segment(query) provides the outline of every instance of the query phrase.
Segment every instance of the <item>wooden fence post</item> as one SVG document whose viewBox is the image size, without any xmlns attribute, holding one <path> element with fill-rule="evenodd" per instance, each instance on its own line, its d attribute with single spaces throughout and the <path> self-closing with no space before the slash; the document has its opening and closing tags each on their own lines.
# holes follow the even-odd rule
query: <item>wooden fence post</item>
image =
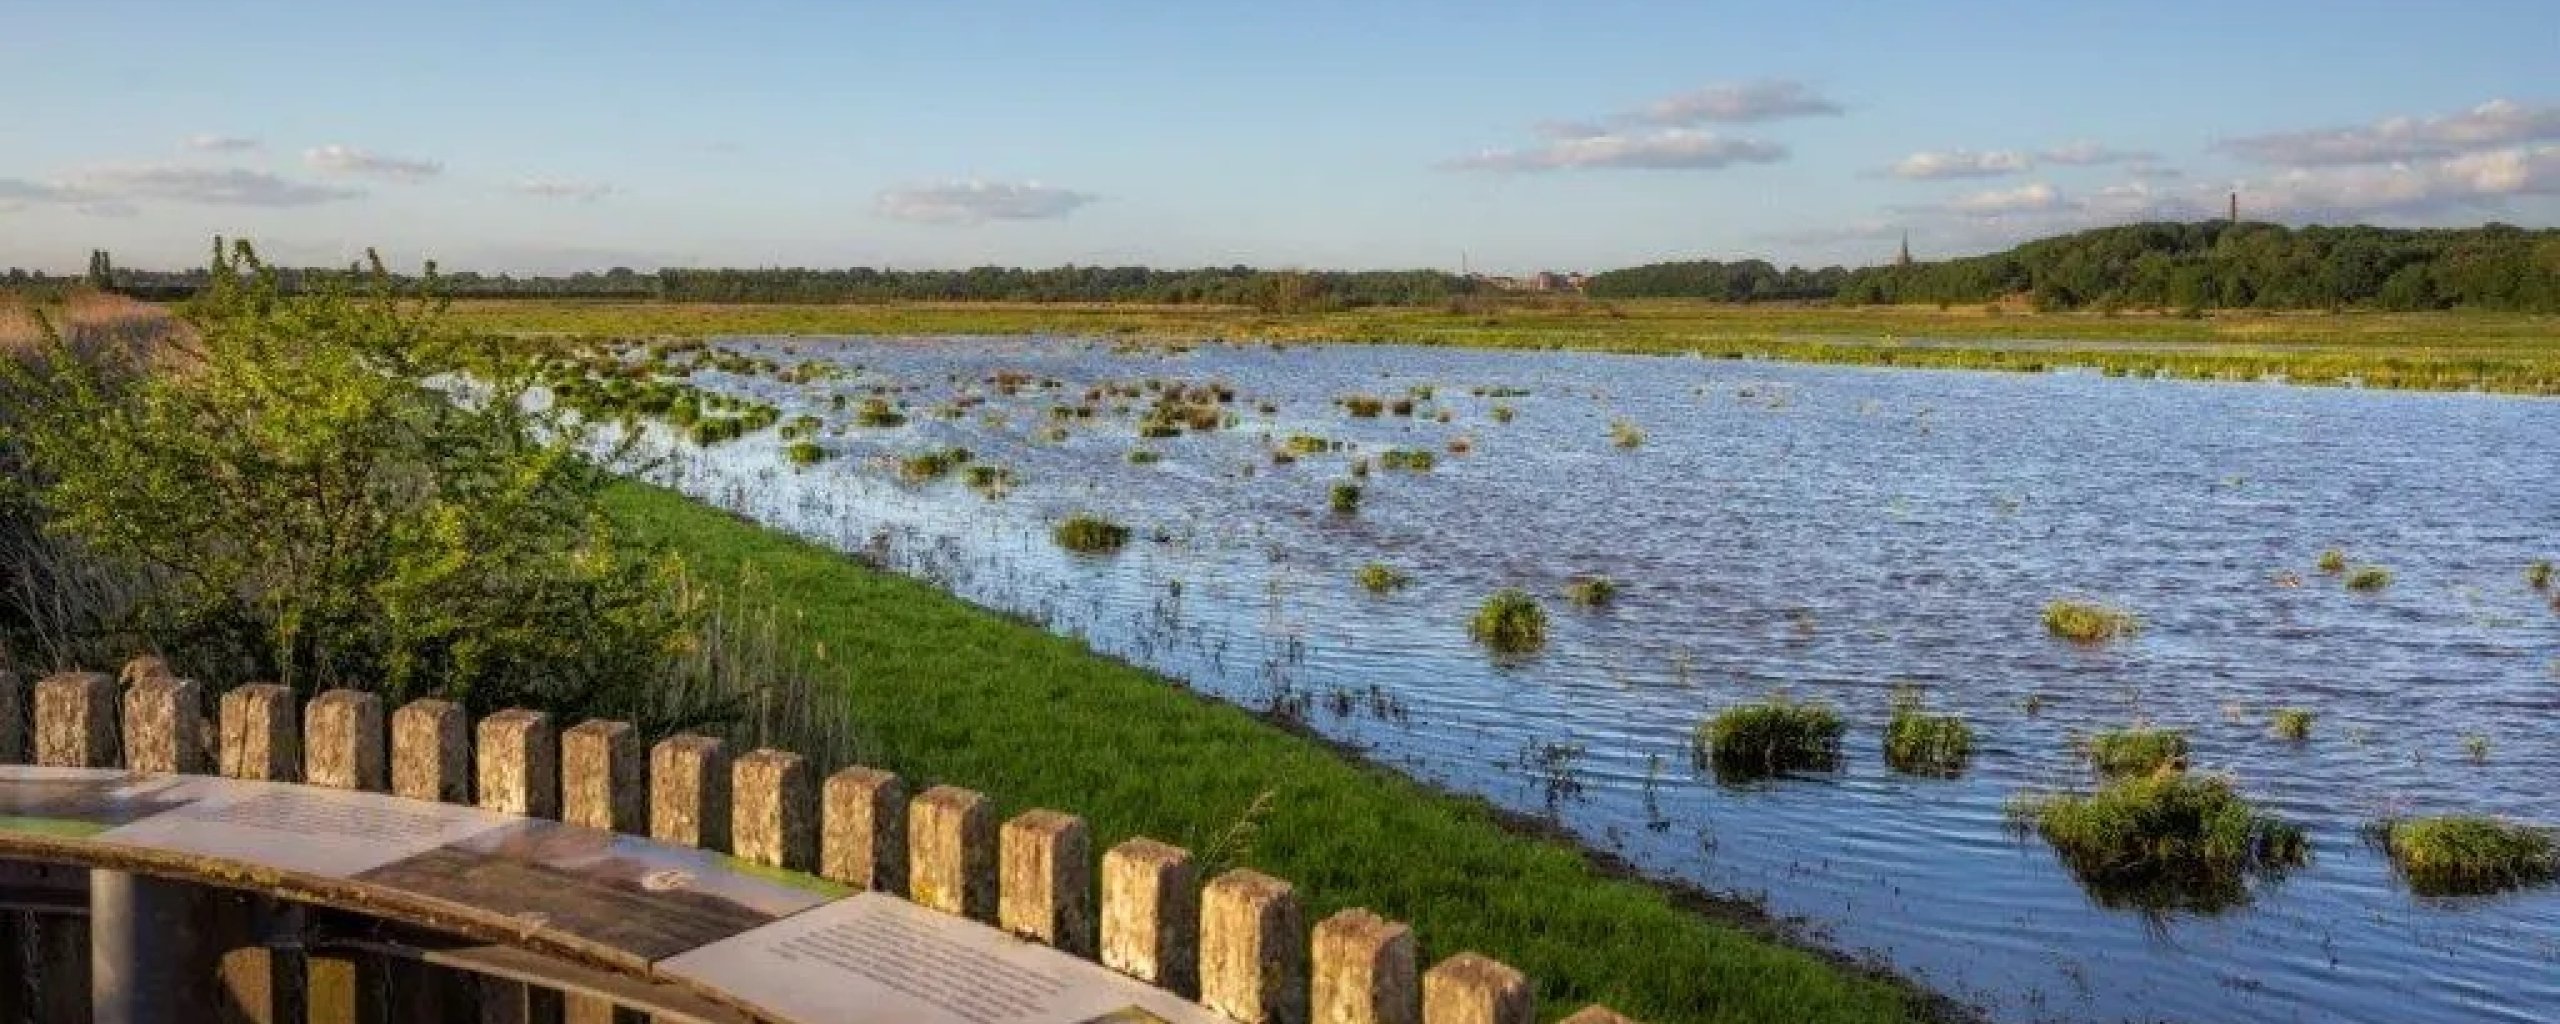
<svg viewBox="0 0 2560 1024">
<path fill-rule="evenodd" d="M 651 751 L 648 775 L 650 790 L 649 830 L 653 840 L 721 851 L 728 847 L 730 769 L 722 742 L 714 738 L 680 734 L 661 741 Z"/>
<path fill-rule="evenodd" d="M 288 782 L 298 781 L 301 764 L 298 727 L 294 713 L 294 697 L 291 689 L 275 684 L 249 684 L 224 692 L 219 705 L 219 770 L 223 776 L 250 780 Z"/>
<path fill-rule="evenodd" d="M 1234 869 L 1209 882 L 1201 897 L 1200 956 L 1201 1003 L 1243 1024 L 1304 1024 L 1307 1018 L 1307 939 L 1301 911 L 1292 887 L 1285 881 L 1245 869 Z"/>
<path fill-rule="evenodd" d="M 53 675 L 38 682 L 35 695 L 36 763 L 54 767 L 106 768 L 119 766 L 116 683 L 104 674 L 72 672 Z"/>
<path fill-rule="evenodd" d="M 895 774 L 865 767 L 848 767 L 827 778 L 822 792 L 820 873 L 825 878 L 865 890 L 902 892 L 906 887 L 905 792 Z"/>
<path fill-rule="evenodd" d="M 391 717 L 391 772 L 393 792 L 407 799 L 460 804 L 471 804 L 472 761 L 467 713 L 458 705 L 441 700 L 421 699 L 403 706 Z"/>
<path fill-rule="evenodd" d="M 758 749 L 735 759 L 732 781 L 732 854 L 750 863 L 799 871 L 810 871 L 816 859 L 815 803 L 808 762 L 798 754 L 772 749 Z"/>
<path fill-rule="evenodd" d="M 1534 996 L 1527 978 L 1514 968 L 1472 952 L 1456 954 L 1442 961 L 1424 976 L 1422 986 L 1424 1024 L 1535 1024 Z"/>
<path fill-rule="evenodd" d="M 645 829 L 647 791 L 643 777 L 646 765 L 638 731 L 626 722 L 590 719 L 561 734 L 562 820 L 570 824 L 633 835 Z"/>
<path fill-rule="evenodd" d="M 518 708 L 491 714 L 478 723 L 476 738 L 478 804 L 484 809 L 532 817 L 556 818 L 559 806 L 558 747 L 548 714 Z"/>
<path fill-rule="evenodd" d="M 992 924 L 996 921 L 997 899 L 995 876 L 996 840 L 992 806 L 980 793 L 951 786 L 936 786 L 917 796 L 910 804 L 908 826 L 911 900 L 923 906 Z"/>
<path fill-rule="evenodd" d="M 1320 922 L 1312 933 L 1311 1016 L 1319 1024 L 1417 1024 L 1420 1011 L 1415 943 L 1410 928 L 1363 909 L 1346 909 Z"/>
<path fill-rule="evenodd" d="M 1126 840 L 1106 853 L 1102 861 L 1101 961 L 1107 966 L 1138 979 L 1186 996 L 1197 995 L 1198 935 L 1199 916 L 1197 871 L 1188 851 L 1143 837 Z"/>
<path fill-rule="evenodd" d="M 204 769 L 206 746 L 202 730 L 203 714 L 201 687 L 197 682 L 163 675 L 140 678 L 129 685 L 123 696 L 123 728 L 127 767 L 138 772 L 167 773 L 201 773 Z"/>
<path fill-rule="evenodd" d="M 381 792 L 387 788 L 386 738 L 381 699 L 375 694 L 346 689 L 333 689 L 317 696 L 305 707 L 304 732 L 305 765 L 304 777 L 307 784 L 329 788 Z"/>
<path fill-rule="evenodd" d="M 1081 818 L 1054 810 L 1032 810 L 1005 822 L 1000 833 L 999 925 L 1004 929 L 1085 958 L 1095 954 L 1095 924 L 1092 905 L 1093 865 L 1088 827 Z"/>
</svg>

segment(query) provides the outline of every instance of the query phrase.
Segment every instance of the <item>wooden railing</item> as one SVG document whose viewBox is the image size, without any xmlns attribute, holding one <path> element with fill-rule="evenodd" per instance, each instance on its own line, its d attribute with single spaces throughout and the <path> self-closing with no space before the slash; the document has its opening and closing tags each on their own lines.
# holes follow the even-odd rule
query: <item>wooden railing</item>
<svg viewBox="0 0 2560 1024">
<path fill-rule="evenodd" d="M 1412 929 L 1363 909 L 1346 910 L 1309 925 L 1289 882 L 1241 868 L 1202 881 L 1189 851 L 1137 837 L 1095 855 L 1090 828 L 1074 814 L 1034 809 L 999 822 L 986 795 L 946 785 L 911 794 L 894 773 L 854 766 L 817 780 L 803 756 L 780 750 L 733 751 L 719 739 L 679 734 L 647 748 L 629 723 L 589 720 L 563 730 L 539 711 L 502 710 L 472 722 L 456 704 L 424 699 L 387 712 L 376 694 L 332 689 L 299 706 L 290 688 L 248 684 L 221 694 L 209 717 L 203 688 L 145 657 L 115 676 L 63 672 L 28 685 L 0 671 L 0 761 L 63 768 L 118 769 L 117 776 L 192 775 L 382 795 L 387 808 L 418 800 L 474 809 L 455 828 L 494 828 L 493 821 L 557 820 L 536 844 L 614 843 L 632 858 L 695 856 L 684 872 L 719 872 L 726 853 L 744 879 L 825 892 L 767 927 L 892 896 L 996 930 L 1180 997 L 1180 1004 L 1246 1024 L 1513 1024 L 1535 1019 L 1532 981 L 1488 956 L 1459 952 L 1422 971 Z M 246 1018 L 277 1021 L 288 1006 L 307 1005 L 310 1020 L 441 1019 L 384 992 L 412 969 L 481 973 L 480 1012 L 541 1006 L 523 980 L 560 981 L 557 1006 L 569 1021 L 629 1019 L 636 1008 L 674 1018 L 709 1019 L 682 1006 L 714 1005 L 752 1019 L 871 1020 L 858 1005 L 788 1016 L 772 1002 L 686 971 L 692 957 L 598 941 L 555 915 L 418 896 L 375 871 L 339 879 L 261 864 L 257 851 L 225 851 L 193 861 L 116 845 L 116 830 L 88 837 L 0 828 L 0 858 L 94 868 L 90 906 L 115 872 L 201 884 L 367 918 L 483 945 L 477 954 L 423 941 L 340 944 L 363 953 L 341 968 L 328 955 L 280 975 L 269 961 L 298 952 L 272 929 L 220 952 L 223 995 Z M 61 949 L 29 970 L 106 970 Z M 1568 1018 L 1574 1024 L 1608 1024 L 1624 1018 L 1596 1005 Z M 506 969 L 519 952 L 557 967 Z M 391 963 L 394 946 L 426 966 Z M 940 980 L 963 987 L 994 982 L 961 976 Z M 531 903 L 573 897 L 535 891 Z"/>
</svg>

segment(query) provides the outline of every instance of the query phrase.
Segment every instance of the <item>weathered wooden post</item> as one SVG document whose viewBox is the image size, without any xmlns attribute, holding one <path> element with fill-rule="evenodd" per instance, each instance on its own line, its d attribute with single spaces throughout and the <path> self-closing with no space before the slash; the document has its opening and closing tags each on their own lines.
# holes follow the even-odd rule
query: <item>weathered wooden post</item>
<svg viewBox="0 0 2560 1024">
<path fill-rule="evenodd" d="M 315 787 L 377 792 L 387 789 L 388 781 L 385 725 L 379 696 L 349 689 L 334 689 L 315 696 L 304 708 L 304 783 Z M 390 1009 L 384 965 L 376 960 L 315 954 L 307 958 L 307 1018 L 310 1024 L 354 1024 L 379 1020 Z"/>
<path fill-rule="evenodd" d="M 1110 849 L 1102 859 L 1101 961 L 1107 966 L 1138 979 L 1189 997 L 1197 994 L 1198 934 L 1199 919 L 1197 870 L 1188 851 L 1146 838 L 1132 838 Z"/>
<path fill-rule="evenodd" d="M 827 778 L 822 792 L 820 873 L 824 878 L 866 890 L 902 892 L 906 889 L 906 803 L 903 785 L 895 774 L 865 767 L 848 767 Z"/>
<path fill-rule="evenodd" d="M 1566 1017 L 1558 1024 L 1639 1024 L 1631 1018 L 1626 1017 L 1604 1006 L 1595 1004 Z"/>
<path fill-rule="evenodd" d="M 1316 1024 L 1417 1024 L 1420 1011 L 1415 944 L 1410 928 L 1363 909 L 1346 909 L 1317 924 L 1312 939 L 1311 1015 Z"/>
<path fill-rule="evenodd" d="M 440 700 L 424 699 L 411 702 L 393 714 L 391 722 L 391 774 L 394 794 L 420 801 L 471 804 L 472 764 L 468 715 L 461 706 Z"/>
<path fill-rule="evenodd" d="M 645 761 L 638 731 L 627 722 L 590 719 L 563 732 L 561 742 L 562 820 L 570 824 L 634 835 L 644 830 L 646 814 Z"/>
<path fill-rule="evenodd" d="M 479 721 L 476 737 L 478 803 L 483 809 L 532 817 L 557 818 L 559 803 L 558 748 L 549 715 L 536 711 L 513 709 L 493 713 Z"/>
<path fill-rule="evenodd" d="M 1088 959 L 1095 955 L 1095 922 L 1092 905 L 1093 865 L 1088 827 L 1079 817 L 1051 810 L 1032 810 L 1003 823 L 999 840 L 999 925 L 1006 930 Z"/>
<path fill-rule="evenodd" d="M 219 772 L 226 777 L 263 781 L 298 782 L 301 760 L 293 692 L 278 684 L 250 684 L 224 692 L 219 705 Z"/>
<path fill-rule="evenodd" d="M 1471 952 L 1452 955 L 1425 974 L 1422 985 L 1422 1010 L 1425 1024 L 1535 1024 L 1535 997 L 1526 976 L 1498 961 Z"/>
<path fill-rule="evenodd" d="M 661 741 L 651 749 L 649 768 L 650 805 L 649 826 L 651 837 L 659 842 L 724 851 L 728 846 L 730 768 L 724 746 L 719 739 L 692 735 L 677 735 Z"/>
<path fill-rule="evenodd" d="M 995 923 L 997 907 L 995 824 L 991 804 L 980 793 L 951 786 L 936 786 L 917 796 L 910 804 L 908 824 L 911 899 L 922 906 L 991 924 Z"/>
<path fill-rule="evenodd" d="M 1304 1024 L 1307 1018 L 1307 939 L 1302 914 L 1292 887 L 1285 881 L 1245 869 L 1234 869 L 1209 882 L 1201 897 L 1200 956 L 1201 1003 L 1243 1024 Z"/>
<path fill-rule="evenodd" d="M 799 754 L 761 748 L 737 758 L 732 769 L 732 854 L 750 863 L 805 872 L 815 865 L 817 844 L 814 799 L 809 765 Z"/>
<path fill-rule="evenodd" d="M 61 673 L 38 681 L 35 696 L 35 760 L 38 765 L 58 767 L 103 768 L 118 766 L 120 760 L 116 719 L 117 693 L 114 679 L 101 673 Z"/>
<path fill-rule="evenodd" d="M 137 772 L 166 773 L 203 773 L 205 766 L 206 743 L 202 733 L 203 713 L 201 687 L 197 682 L 158 674 L 133 681 L 123 694 L 123 726 L 126 767 Z"/>
</svg>

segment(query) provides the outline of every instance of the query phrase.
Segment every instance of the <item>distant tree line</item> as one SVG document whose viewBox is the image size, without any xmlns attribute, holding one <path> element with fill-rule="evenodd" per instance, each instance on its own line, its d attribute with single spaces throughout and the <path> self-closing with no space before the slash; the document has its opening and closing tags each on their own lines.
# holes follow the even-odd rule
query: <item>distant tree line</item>
<svg viewBox="0 0 2560 1024">
<path fill-rule="evenodd" d="M 2273 223 L 2148 223 L 2096 229 L 2029 242 L 2004 252 L 1903 266 L 1782 268 L 1763 260 L 1666 262 L 1605 272 L 1589 278 L 1584 291 L 1593 298 L 1683 297 L 1726 301 L 1834 301 L 1853 304 L 1978 304 L 2024 296 L 2041 309 L 2467 309 L 2560 312 L 2560 229 L 2530 230 L 2502 224 L 2460 229 L 2394 229 L 2360 226 L 2290 228 Z M 1438 271 L 1275 271 L 1241 267 L 1174 269 L 1069 266 L 1041 269 L 991 267 L 905 271 L 871 268 L 666 269 L 647 274 L 624 267 L 555 277 L 445 273 L 438 290 L 459 298 L 546 297 L 712 302 L 1004 301 L 1247 305 L 1280 313 L 1379 306 L 1430 306 L 1494 290 L 1488 282 Z M 26 292 L 84 283 L 147 298 L 183 298 L 206 285 L 207 271 L 139 271 L 115 265 L 108 253 L 98 250 L 80 279 L 8 271 L 0 285 Z M 335 270 L 279 270 L 281 288 L 296 293 Z"/>
<path fill-rule="evenodd" d="M 2393 229 L 2359 226 L 2289 228 L 2274 224 L 2215 222 L 2149 223 L 2091 230 L 2027 243 L 2007 252 L 1904 267 L 1862 270 L 1841 292 L 1842 300 L 1861 303 L 1970 303 L 2023 294 L 2045 309 L 2168 308 L 2305 309 L 2355 307 L 2394 310 L 2467 309 L 2560 312 L 2560 230 L 2528 230 L 2501 224 L 2462 229 Z"/>
</svg>

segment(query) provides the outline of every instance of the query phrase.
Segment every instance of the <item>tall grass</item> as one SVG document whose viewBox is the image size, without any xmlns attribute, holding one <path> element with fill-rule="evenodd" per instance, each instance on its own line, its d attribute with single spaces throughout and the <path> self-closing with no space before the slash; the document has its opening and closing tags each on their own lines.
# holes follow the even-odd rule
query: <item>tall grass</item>
<svg viewBox="0 0 2560 1024">
<path fill-rule="evenodd" d="M 1896 692 L 1883 746 L 1884 759 L 1889 767 L 1905 774 L 1951 776 L 1961 772 L 1969 759 L 1973 744 L 1973 732 L 1959 715 L 1926 713 L 1917 690 L 1902 688 Z"/>
<path fill-rule="evenodd" d="M 1727 708 L 1699 726 L 1693 737 L 1694 750 L 1724 781 L 1744 781 L 1793 770 L 1827 770 L 1838 765 L 1845 722 L 1830 706 L 1816 703 L 1797 703 L 1778 696 L 1767 701 Z"/>
<path fill-rule="evenodd" d="M 2100 644 L 2135 632 L 2138 628 L 2137 621 L 2130 612 L 2097 603 L 2073 600 L 2056 600 L 2048 603 L 2043 610 L 2042 619 L 2048 631 L 2058 637 L 2082 644 Z"/>
<path fill-rule="evenodd" d="M 2552 831 L 2490 817 L 2459 815 L 2382 820 L 2369 828 L 2367 835 L 2383 848 L 2402 877 L 2421 895 L 2478 895 L 2547 882 L 2560 870 Z"/>
<path fill-rule="evenodd" d="M 2109 782 L 2090 794 L 2026 794 L 2010 801 L 2011 822 L 2041 834 L 2078 878 L 2105 902 L 2160 908 L 2212 911 L 2245 902 L 2248 877 L 2274 875 L 2307 860 L 2309 847 L 2301 829 L 2255 811 L 2224 778 L 2166 772 Z"/>
<path fill-rule="evenodd" d="M 2188 742 L 2184 733 L 2175 729 L 2135 727 L 2096 733 L 2087 740 L 2086 751 L 2093 767 L 2103 776 L 2113 777 L 2139 776 L 2183 768 L 2188 754 Z"/>
<path fill-rule="evenodd" d="M 1468 632 L 1472 639 L 1499 654 L 1515 655 L 1534 652 L 1545 645 L 1547 620 L 1545 610 L 1525 591 L 1515 588 L 1506 588 L 1488 596 L 1469 621 Z"/>
</svg>

